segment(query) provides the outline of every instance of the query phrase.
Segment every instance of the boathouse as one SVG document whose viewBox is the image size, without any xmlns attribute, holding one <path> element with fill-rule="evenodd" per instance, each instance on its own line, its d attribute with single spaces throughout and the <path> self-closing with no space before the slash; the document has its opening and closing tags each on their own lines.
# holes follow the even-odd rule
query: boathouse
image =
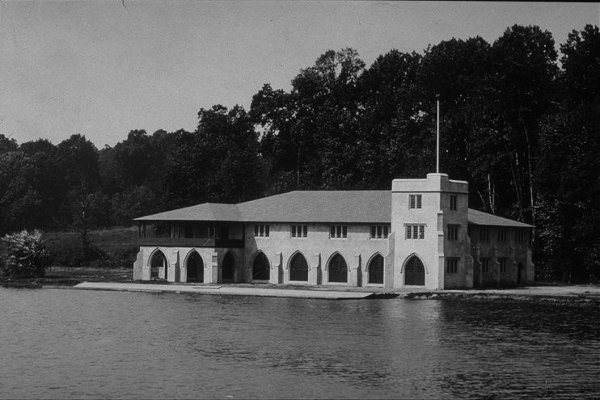
<svg viewBox="0 0 600 400">
<path fill-rule="evenodd" d="M 229 282 L 268 282 L 274 284 L 316 285 L 379 286 L 394 288 L 419 286 L 431 289 L 469 288 L 490 285 L 515 285 L 533 282 L 534 274 L 530 245 L 531 225 L 468 208 L 468 182 L 450 180 L 446 174 L 427 174 L 427 179 L 394 179 L 391 190 L 377 191 L 295 191 L 237 204 L 206 203 L 138 218 L 140 249 L 133 267 L 133 279 L 143 281 L 162 279 L 172 282 L 224 283 Z"/>
</svg>

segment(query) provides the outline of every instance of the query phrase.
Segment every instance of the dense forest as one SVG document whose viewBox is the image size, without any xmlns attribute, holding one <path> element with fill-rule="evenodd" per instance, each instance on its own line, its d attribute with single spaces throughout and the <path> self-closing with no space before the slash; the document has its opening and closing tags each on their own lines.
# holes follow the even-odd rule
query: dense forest
<svg viewBox="0 0 600 400">
<path fill-rule="evenodd" d="M 598 27 L 589 25 L 568 35 L 566 42 L 557 46 L 551 34 L 536 26 L 512 26 L 492 44 L 479 37 L 463 40 L 451 39 L 429 47 L 421 54 L 390 50 L 367 67 L 354 49 L 329 50 L 291 80 L 290 92 L 265 85 L 253 96 L 250 108 L 217 106 L 199 111 L 197 130 L 172 132 L 135 130 L 115 146 L 99 149 L 81 133 L 56 144 L 44 139 L 21 143 L 0 134 L 0 232 L 6 233 L 23 229 L 70 230 L 80 232 L 85 241 L 90 228 L 132 224 L 132 217 L 204 202 L 238 202 L 296 189 L 389 189 L 393 178 L 423 177 L 435 168 L 436 97 L 441 103 L 441 172 L 470 182 L 470 207 L 530 223 L 536 226 L 533 244 L 538 279 L 577 282 L 597 281 L 600 276 L 600 35 Z"/>
</svg>

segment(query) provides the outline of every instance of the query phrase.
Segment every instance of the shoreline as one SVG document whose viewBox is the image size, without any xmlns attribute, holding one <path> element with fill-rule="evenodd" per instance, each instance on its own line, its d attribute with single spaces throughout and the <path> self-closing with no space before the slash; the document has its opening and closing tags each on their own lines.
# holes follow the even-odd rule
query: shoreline
<svg viewBox="0 0 600 400">
<path fill-rule="evenodd" d="M 120 269 L 114 270 L 82 268 L 76 271 L 63 271 L 63 273 L 49 273 L 43 278 L 0 281 L 0 286 L 5 288 L 34 289 L 44 288 L 51 289 L 103 290 L 188 293 L 203 294 L 309 298 L 342 299 L 380 299 L 399 298 L 409 300 L 441 300 L 464 301 L 509 301 L 530 302 L 561 305 L 565 304 L 583 306 L 600 306 L 600 285 L 572 285 L 568 286 L 550 285 L 536 285 L 527 287 L 451 290 L 433 290 L 416 287 L 410 287 L 395 289 L 384 288 L 379 286 L 354 287 L 339 285 L 314 286 L 294 285 L 278 285 L 266 283 L 237 283 L 213 285 L 195 283 L 135 282 L 126 278 L 130 270 Z"/>
</svg>

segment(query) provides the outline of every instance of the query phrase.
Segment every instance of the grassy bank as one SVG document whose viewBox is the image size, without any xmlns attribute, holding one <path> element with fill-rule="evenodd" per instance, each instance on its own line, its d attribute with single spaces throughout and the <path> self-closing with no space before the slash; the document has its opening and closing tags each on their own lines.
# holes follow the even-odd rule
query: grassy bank
<svg viewBox="0 0 600 400">
<path fill-rule="evenodd" d="M 58 266 L 76 268 L 82 267 L 103 268 L 130 268 L 134 261 L 139 248 L 136 227 L 115 227 L 111 228 L 90 231 L 88 236 L 91 248 L 87 255 L 84 252 L 79 232 L 46 232 L 43 237 L 46 245 L 53 259 L 52 266 Z"/>
<path fill-rule="evenodd" d="M 46 270 L 46 275 L 42 282 L 45 284 L 51 284 L 60 281 L 66 281 L 81 282 L 85 281 L 104 282 L 132 282 L 132 268 L 113 268 L 75 267 L 62 267 L 52 266 Z"/>
</svg>

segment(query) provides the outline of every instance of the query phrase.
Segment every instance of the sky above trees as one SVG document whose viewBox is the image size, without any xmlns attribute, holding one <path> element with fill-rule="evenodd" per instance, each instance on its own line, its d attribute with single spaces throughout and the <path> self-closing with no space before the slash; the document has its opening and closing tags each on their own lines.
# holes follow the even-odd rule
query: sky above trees
<svg viewBox="0 0 600 400">
<path fill-rule="evenodd" d="M 195 130 L 198 110 L 220 104 L 230 107 L 239 104 L 249 109 L 252 97 L 267 82 L 275 89 L 291 90 L 290 78 L 330 49 L 354 48 L 368 66 L 391 49 L 422 53 L 426 47 L 454 37 L 464 39 L 478 35 L 492 43 L 512 24 L 536 25 L 552 33 L 557 43 L 564 43 L 571 29 L 582 30 L 586 23 L 599 24 L 599 4 L 538 3 L 336 2 L 145 2 L 124 1 L 60 2 L 28 2 L 2 1 L 0 8 L 0 133 L 21 143 L 42 138 L 58 143 L 77 133 L 84 135 L 100 148 L 107 144 L 112 146 L 126 138 L 129 131 L 135 129 L 175 131 L 179 129 Z"/>
</svg>

